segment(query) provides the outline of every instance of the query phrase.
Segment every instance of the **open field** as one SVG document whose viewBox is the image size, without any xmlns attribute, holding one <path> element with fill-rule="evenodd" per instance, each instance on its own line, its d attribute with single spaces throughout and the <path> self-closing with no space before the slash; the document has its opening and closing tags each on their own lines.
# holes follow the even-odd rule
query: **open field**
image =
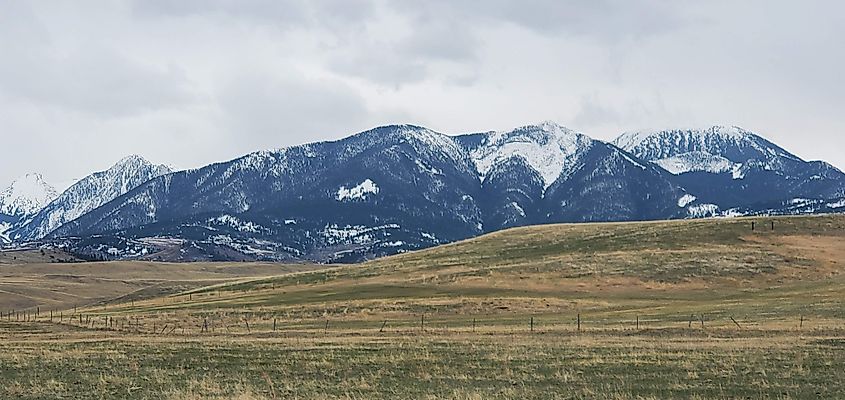
<svg viewBox="0 0 845 400">
<path fill-rule="evenodd" d="M 311 270 L 325 267 L 310 265 L 290 265 L 259 263 L 198 263 L 184 264 L 140 262 L 51 263 L 38 256 L 37 252 L 16 256 L 15 260 L 27 260 L 20 263 L 12 263 L 11 255 L 19 252 L 0 252 L 0 269 L 0 306 L 4 313 L 15 310 L 40 308 L 46 310 L 68 310 L 79 307 L 116 302 L 129 302 L 172 294 L 200 287 L 251 278 L 277 276 L 286 273 Z"/>
<path fill-rule="evenodd" d="M 130 298 L 89 293 L 87 306 L 62 300 L 52 303 L 59 316 L 7 314 L 0 324 L 0 398 L 451 398 L 836 398 L 845 396 L 845 215 L 610 224 L 555 225 L 513 229 L 458 243 L 355 265 L 296 272 L 290 269 L 273 274 L 271 265 L 190 265 L 142 264 L 137 280 L 154 280 L 163 274 L 180 283 L 179 270 L 191 276 L 191 285 L 168 283 L 169 290 Z M 120 277 L 139 267 L 131 263 L 62 265 L 80 271 L 114 269 Z M 19 266 L 34 287 L 46 287 L 56 282 L 33 266 Z M 3 284 L 20 276 L 3 265 Z M 236 279 L 217 270 L 242 269 Z"/>
</svg>

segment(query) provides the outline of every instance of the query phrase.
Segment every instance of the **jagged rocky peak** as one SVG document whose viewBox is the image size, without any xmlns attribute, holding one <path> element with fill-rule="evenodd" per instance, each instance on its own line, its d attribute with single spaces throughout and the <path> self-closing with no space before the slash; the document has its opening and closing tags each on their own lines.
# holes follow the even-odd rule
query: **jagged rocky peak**
<svg viewBox="0 0 845 400">
<path fill-rule="evenodd" d="M 28 173 L 13 181 L 11 184 L 0 193 L 0 213 L 8 215 L 26 215 L 33 214 L 37 212 L 51 201 L 58 196 L 56 189 L 45 181 L 40 173 Z"/>
<path fill-rule="evenodd" d="M 638 157 L 655 163 L 674 174 L 699 171 L 714 173 L 732 172 L 736 177 L 741 177 L 743 165 L 747 164 L 760 165 L 769 170 L 780 170 L 784 162 L 803 162 L 799 158 L 758 135 L 741 127 L 725 125 L 715 125 L 707 128 L 697 129 L 672 129 L 652 131 L 626 132 L 616 139 L 613 143 Z"/>
<path fill-rule="evenodd" d="M 509 131 L 486 132 L 480 144 L 471 150 L 471 156 L 481 177 L 484 178 L 495 165 L 514 157 L 522 157 L 535 170 L 540 174 L 544 182 L 544 186 L 548 188 L 561 174 L 574 165 L 579 155 L 592 146 L 593 140 L 587 136 L 564 127 L 552 121 L 546 121 L 538 124 L 519 127 Z"/>
<path fill-rule="evenodd" d="M 702 148 L 729 141 L 735 142 L 748 139 L 757 135 L 740 127 L 731 125 L 715 125 L 705 128 L 683 128 L 625 132 L 614 141 L 615 145 L 626 150 L 630 151 L 650 146 L 655 143 L 694 147 L 695 146 Z"/>
<path fill-rule="evenodd" d="M 130 155 L 122 159 L 105 171 L 96 172 L 76 182 L 61 194 L 39 209 L 32 218 L 17 225 L 11 231 L 11 236 L 17 240 L 29 240 L 40 239 L 63 224 L 73 220 L 86 213 L 106 203 L 155 177 L 172 172 L 170 168 L 164 165 L 155 165 L 139 155 Z"/>
<path fill-rule="evenodd" d="M 171 168 L 162 164 L 156 165 L 139 155 L 134 154 L 123 158 L 107 170 L 105 170 L 99 186 L 114 186 L 113 192 L 124 193 L 152 178 L 173 172 Z"/>
<path fill-rule="evenodd" d="M 109 170 L 137 170 L 140 168 L 150 168 L 160 175 L 167 173 L 172 172 L 173 168 L 163 164 L 155 165 L 142 156 L 136 154 L 132 154 L 123 158 L 113 165 Z"/>
<path fill-rule="evenodd" d="M 725 158 L 733 162 L 741 163 L 751 159 L 770 159 L 776 157 L 783 157 L 798 160 L 798 158 L 760 136 L 752 132 L 737 126 L 715 125 L 710 127 L 697 129 L 671 129 L 651 131 L 625 132 L 612 143 L 646 160 L 654 161 L 689 153 L 704 153 Z"/>
</svg>

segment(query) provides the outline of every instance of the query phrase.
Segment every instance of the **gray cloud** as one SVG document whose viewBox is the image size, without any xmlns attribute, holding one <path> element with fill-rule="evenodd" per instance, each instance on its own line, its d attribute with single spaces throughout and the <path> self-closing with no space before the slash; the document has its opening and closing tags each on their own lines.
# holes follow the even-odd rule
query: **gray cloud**
<svg viewBox="0 0 845 400">
<path fill-rule="evenodd" d="M 455 23 L 463 23 L 466 27 L 478 22 L 485 24 L 513 24 L 543 34 L 572 34 L 588 36 L 598 39 L 614 41 L 629 37 L 637 37 L 661 34 L 672 31 L 692 22 L 683 11 L 681 3 L 649 0 L 638 1 L 605 0 L 583 1 L 532 0 L 521 1 L 499 0 L 489 0 L 481 4 L 471 0 L 432 0 L 424 2 L 410 1 L 402 1 L 394 3 L 398 10 L 410 13 L 422 21 L 441 19 L 445 16 L 451 17 Z"/>
<path fill-rule="evenodd" d="M 62 55 L 46 54 L 35 54 L 34 48 L 30 53 L 0 65 L 0 94 L 13 100 L 80 111 L 108 117 L 125 115 L 150 110 L 175 107 L 193 99 L 191 84 L 184 71 L 174 66 L 162 67 L 145 65 L 108 49 L 87 49 L 83 52 Z"/>
<path fill-rule="evenodd" d="M 157 0 L 131 0 L 131 9 L 133 14 L 143 18 L 199 18 L 210 17 L 220 20 L 236 20 L 240 23 L 270 25 L 278 28 L 319 27 L 340 30 L 344 27 L 357 26 L 366 22 L 374 11 L 371 0 L 340 0 L 320 1 L 298 0 L 185 0 L 179 1 Z"/>
<path fill-rule="evenodd" d="M 123 116 L 143 111 L 174 107 L 192 100 L 193 88 L 184 70 L 175 65 L 158 65 L 135 58 L 124 48 L 95 41 L 71 46 L 61 46 L 60 39 L 50 35 L 50 31 L 24 2 L 11 2 L 11 8 L 0 14 L 0 35 L 11 40 L 0 40 L 0 51 L 5 59 L 0 65 L 0 95 L 11 101 L 26 102 L 45 107 L 55 107 L 89 113 L 104 117 Z"/>
<path fill-rule="evenodd" d="M 350 127 L 363 127 L 368 120 L 369 113 L 361 96 L 343 83 L 319 80 L 311 81 L 298 77 L 280 78 L 262 74 L 253 74 L 237 77 L 226 85 L 219 93 L 218 100 L 228 131 L 237 132 L 237 141 L 244 141 L 249 144 L 262 143 L 267 147 L 278 147 L 282 145 L 329 139 L 349 132 Z"/>
<path fill-rule="evenodd" d="M 807 159 L 825 159 L 845 168 L 845 103 L 843 3 L 830 0 L 788 1 L 528 0 L 524 1 L 416 0 L 117 0 L 109 3 L 84 0 L 77 2 L 4 2 L 0 12 L 0 138 L 6 151 L 0 154 L 0 185 L 25 172 L 36 169 L 57 183 L 104 168 L 128 153 L 140 153 L 155 161 L 187 168 L 238 156 L 246 152 L 344 136 L 375 125 L 402 122 L 421 124 L 447 133 L 509 128 L 550 118 L 597 138 L 610 140 L 622 131 L 641 128 L 731 123 L 756 131 Z"/>
</svg>

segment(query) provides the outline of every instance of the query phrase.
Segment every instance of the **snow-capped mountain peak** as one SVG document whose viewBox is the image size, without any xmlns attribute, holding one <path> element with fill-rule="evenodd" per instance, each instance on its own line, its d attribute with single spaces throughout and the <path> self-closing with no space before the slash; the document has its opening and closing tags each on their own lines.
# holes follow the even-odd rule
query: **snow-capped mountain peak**
<svg viewBox="0 0 845 400">
<path fill-rule="evenodd" d="M 802 162 L 802 160 L 754 133 L 737 126 L 716 125 L 702 129 L 672 129 L 656 131 L 634 132 L 626 132 L 612 143 L 639 157 L 657 164 L 674 174 L 701 171 L 715 173 L 722 173 L 730 171 L 738 171 L 743 164 L 750 163 L 758 164 L 769 170 L 778 170 L 784 162 Z"/>
<path fill-rule="evenodd" d="M 80 180 L 71 186 L 39 211 L 32 218 L 13 228 L 10 235 L 17 240 L 24 239 L 28 240 L 42 238 L 50 232 L 65 223 L 71 221 L 127 192 L 152 178 L 172 172 L 169 168 L 163 165 L 154 165 L 139 155 L 132 155 L 122 159 L 107 170 L 94 173 Z"/>
<path fill-rule="evenodd" d="M 4 190 L 0 194 L 0 213 L 8 215 L 29 215 L 36 212 L 46 205 L 57 196 L 56 188 L 45 182 L 41 174 L 35 173 L 28 173 L 15 180 Z"/>
<path fill-rule="evenodd" d="M 642 131 L 632 131 L 626 132 L 619 136 L 613 143 L 619 147 L 628 150 L 633 149 L 648 141 L 673 139 L 677 141 L 684 141 L 693 143 L 697 142 L 704 146 L 709 141 L 716 139 L 737 141 L 756 135 L 740 127 L 733 125 L 713 125 L 713 126 L 702 128 L 685 128 Z"/>
<path fill-rule="evenodd" d="M 383 126 L 358 133 L 346 139 L 342 140 L 344 149 L 342 154 L 336 155 L 342 159 L 350 159 L 358 156 L 362 152 L 373 148 L 386 149 L 398 149 L 407 145 L 411 148 L 409 152 L 414 157 L 421 157 L 433 162 L 454 164 L 461 172 L 469 172 L 475 170 L 465 151 L 453 137 L 419 126 L 405 124 Z"/>
<path fill-rule="evenodd" d="M 480 176 L 484 178 L 491 169 L 497 164 L 513 157 L 523 157 L 529 165 L 541 175 L 546 189 L 550 186 L 568 169 L 572 167 L 580 154 L 592 145 L 593 140 L 587 136 L 564 127 L 552 121 L 546 121 L 538 124 L 523 126 L 510 131 L 491 132 L 486 134 L 481 144 L 470 152 L 471 157 L 475 163 Z"/>
</svg>

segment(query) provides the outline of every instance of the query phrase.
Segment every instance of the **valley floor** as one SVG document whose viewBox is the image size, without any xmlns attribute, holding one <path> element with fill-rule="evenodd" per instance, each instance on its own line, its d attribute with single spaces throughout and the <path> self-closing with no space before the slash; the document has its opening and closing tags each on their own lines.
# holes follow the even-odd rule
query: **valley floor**
<svg viewBox="0 0 845 400">
<path fill-rule="evenodd" d="M 519 399 L 728 398 L 840 398 L 845 396 L 845 341 L 841 331 L 741 331 L 699 328 L 671 330 L 562 331 L 464 332 L 437 329 L 424 333 L 412 331 L 357 334 L 353 332 L 264 332 L 252 335 L 170 334 L 163 335 L 86 331 L 44 323 L 26 324 L 4 323 L 0 325 L 0 397 L 28 399 L 102 399 L 258 399 L 281 398 L 317 399 L 328 398 L 357 399 L 382 398 Z"/>
</svg>

